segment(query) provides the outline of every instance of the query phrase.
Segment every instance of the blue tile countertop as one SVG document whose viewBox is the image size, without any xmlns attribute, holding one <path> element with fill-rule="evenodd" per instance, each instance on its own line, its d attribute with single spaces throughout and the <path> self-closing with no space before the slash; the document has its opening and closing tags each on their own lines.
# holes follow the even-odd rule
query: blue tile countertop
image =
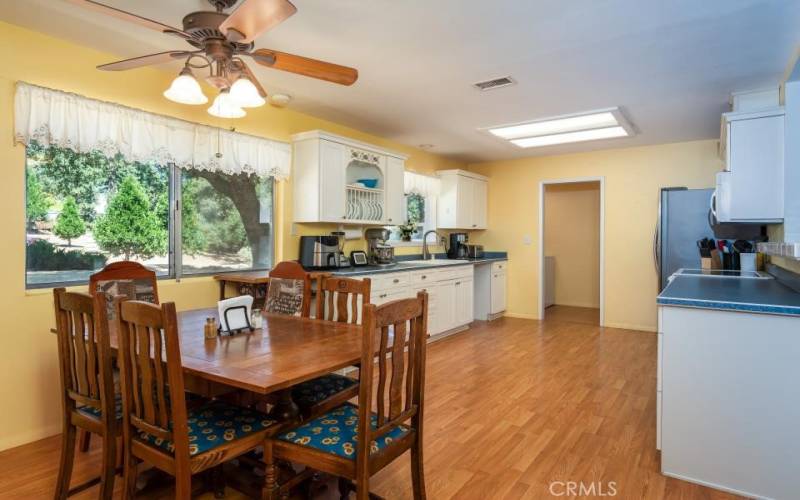
<svg viewBox="0 0 800 500">
<path fill-rule="evenodd" d="M 452 264 L 452 260 L 446 258 L 446 254 L 435 254 L 435 259 L 430 261 L 430 264 L 414 264 L 404 263 L 404 261 L 415 260 L 419 260 L 423 257 L 420 255 L 405 255 L 396 257 L 397 264 L 390 267 L 367 266 L 347 268 L 331 271 L 332 274 L 342 276 L 349 276 L 348 277 L 417 270 L 437 268 L 452 267 L 459 265 L 475 265 L 508 260 L 507 252 L 485 252 L 484 257 L 479 259 L 462 259 L 459 264 Z M 443 259 L 449 263 L 442 263 Z"/>
<path fill-rule="evenodd" d="M 659 305 L 678 306 L 758 313 L 800 316 L 800 293 L 782 284 L 776 279 L 723 278 L 703 276 L 680 275 L 673 278 L 671 282 L 661 293 L 656 300 Z"/>
</svg>

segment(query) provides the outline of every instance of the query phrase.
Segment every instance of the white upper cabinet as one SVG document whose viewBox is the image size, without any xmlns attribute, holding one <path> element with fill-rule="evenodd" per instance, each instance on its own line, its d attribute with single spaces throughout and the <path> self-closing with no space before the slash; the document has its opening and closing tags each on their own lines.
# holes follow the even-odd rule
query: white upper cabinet
<svg viewBox="0 0 800 500">
<path fill-rule="evenodd" d="M 444 170 L 437 173 L 441 180 L 441 191 L 437 205 L 437 227 L 444 229 L 486 229 L 487 223 L 488 178 L 462 170 Z"/>
<path fill-rule="evenodd" d="M 405 164 L 404 159 L 389 156 L 387 159 L 387 180 L 386 184 L 391 188 L 386 190 L 386 220 L 389 224 L 394 225 L 400 224 L 405 222 L 405 201 L 404 186 Z"/>
<path fill-rule="evenodd" d="M 774 108 L 766 111 L 726 113 L 723 117 L 721 148 L 725 162 L 725 171 L 717 174 L 717 187 L 714 203 L 718 222 L 781 222 L 783 218 L 784 196 L 784 108 Z"/>
<path fill-rule="evenodd" d="M 404 211 L 404 168 L 406 156 L 374 146 L 318 130 L 292 135 L 294 151 L 293 163 L 294 209 L 294 222 L 320 222 L 385 225 L 402 223 Z"/>
</svg>

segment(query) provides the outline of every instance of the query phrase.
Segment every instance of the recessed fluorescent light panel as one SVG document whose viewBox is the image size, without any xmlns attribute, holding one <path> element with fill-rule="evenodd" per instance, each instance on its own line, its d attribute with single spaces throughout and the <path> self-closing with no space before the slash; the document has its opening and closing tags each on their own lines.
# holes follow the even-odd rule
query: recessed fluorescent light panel
<svg viewBox="0 0 800 500">
<path fill-rule="evenodd" d="M 633 130 L 617 107 L 585 113 L 562 116 L 532 121 L 525 123 L 482 129 L 497 137 L 506 140 L 519 147 L 524 148 L 539 147 L 576 142 L 633 136 Z"/>
</svg>

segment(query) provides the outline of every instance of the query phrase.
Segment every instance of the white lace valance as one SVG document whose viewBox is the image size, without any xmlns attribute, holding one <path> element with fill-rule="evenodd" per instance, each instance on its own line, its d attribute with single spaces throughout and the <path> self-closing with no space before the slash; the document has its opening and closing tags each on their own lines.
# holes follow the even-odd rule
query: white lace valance
<svg viewBox="0 0 800 500">
<path fill-rule="evenodd" d="M 405 194 L 418 194 L 424 197 L 436 196 L 440 193 L 441 183 L 440 179 L 436 177 L 406 171 L 404 175 L 404 190 Z"/>
<path fill-rule="evenodd" d="M 290 176 L 291 148 L 289 144 L 185 121 L 60 91 L 18 82 L 15 97 L 15 140 L 26 145 L 33 140 L 44 146 L 53 145 L 69 148 L 79 152 L 101 151 L 108 156 L 121 155 L 130 161 L 173 163 L 181 168 L 217 171 L 230 174 L 245 173 L 282 180 Z"/>
</svg>

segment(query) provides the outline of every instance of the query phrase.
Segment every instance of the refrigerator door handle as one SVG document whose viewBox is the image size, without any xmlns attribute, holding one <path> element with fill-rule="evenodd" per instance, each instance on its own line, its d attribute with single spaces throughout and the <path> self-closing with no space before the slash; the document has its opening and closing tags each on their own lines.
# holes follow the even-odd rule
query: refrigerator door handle
<svg viewBox="0 0 800 500">
<path fill-rule="evenodd" d="M 660 236 L 659 233 L 659 222 L 657 222 L 654 229 L 653 242 L 653 258 L 656 272 L 660 278 L 661 269 L 659 251 Z"/>
</svg>

